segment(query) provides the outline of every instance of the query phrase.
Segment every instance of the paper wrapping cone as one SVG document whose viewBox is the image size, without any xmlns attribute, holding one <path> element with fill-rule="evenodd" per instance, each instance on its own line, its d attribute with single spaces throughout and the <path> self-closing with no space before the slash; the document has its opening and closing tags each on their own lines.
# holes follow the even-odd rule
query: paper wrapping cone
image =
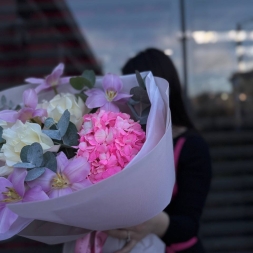
<svg viewBox="0 0 253 253">
<path fill-rule="evenodd" d="M 148 118 L 146 134 L 147 138 L 141 150 L 131 162 L 120 172 L 96 184 L 82 190 L 57 198 L 44 201 L 13 204 L 8 205 L 9 208 L 23 218 L 46 221 L 91 230 L 107 230 L 117 228 L 122 228 L 137 225 L 153 217 L 159 213 L 169 204 L 172 194 L 175 178 L 171 124 L 169 105 L 168 83 L 164 80 L 160 78 L 154 78 L 151 72 L 141 74 L 146 75 L 146 85 L 151 104 L 151 110 Z M 26 85 L 2 92 L 1 91 L 0 96 L 4 93 L 7 98 L 17 102 L 17 99 L 23 91 L 33 85 Z M 29 233 L 27 235 L 24 230 L 20 235 L 28 237 L 32 239 L 49 243 L 45 235 L 39 235 L 39 230 L 31 223 Z M 138 85 L 136 79 L 135 75 L 121 77 L 124 84 L 123 92 L 128 92 L 133 87 Z M 65 234 L 66 236 L 60 235 L 61 239 L 57 242 L 62 242 L 74 240 L 72 235 Z M 41 95 L 45 99 L 49 99 L 53 97 L 53 92 L 48 92 Z M 101 79 L 97 79 L 96 87 L 101 87 Z M 61 89 L 72 91 L 70 87 L 65 86 Z M 78 237 L 82 236 L 81 232 Z"/>
</svg>

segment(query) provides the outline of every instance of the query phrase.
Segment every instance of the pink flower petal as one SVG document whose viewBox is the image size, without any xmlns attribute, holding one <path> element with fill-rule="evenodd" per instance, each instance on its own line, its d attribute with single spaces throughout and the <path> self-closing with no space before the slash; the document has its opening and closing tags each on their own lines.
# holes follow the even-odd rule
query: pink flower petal
<svg viewBox="0 0 253 253">
<path fill-rule="evenodd" d="M 69 188 L 54 189 L 53 189 L 49 192 L 48 193 L 49 198 L 55 198 L 70 194 L 71 193 L 74 191 L 72 189 L 68 187 Z"/>
<path fill-rule="evenodd" d="M 25 169 L 14 169 L 14 171 L 9 175 L 8 179 L 13 185 L 13 187 L 15 190 L 19 195 L 19 196 L 23 197 L 25 192 L 25 188 L 24 181 L 26 177 L 27 173 L 27 170 Z"/>
<path fill-rule="evenodd" d="M 5 233 L 10 229 L 11 225 L 15 222 L 18 217 L 18 215 L 13 212 L 7 207 L 4 207 L 0 209 L 0 233 Z"/>
<path fill-rule="evenodd" d="M 100 109 L 102 110 L 114 112 L 119 112 L 120 110 L 119 109 L 114 103 L 110 102 L 106 102 Z"/>
<path fill-rule="evenodd" d="M 38 99 L 37 94 L 34 89 L 28 89 L 23 92 L 23 102 L 25 107 L 29 107 L 35 109 L 38 103 Z"/>
<path fill-rule="evenodd" d="M 40 85 L 35 88 L 35 91 L 37 94 L 41 91 L 45 89 L 49 88 L 49 87 L 46 83 L 44 79 L 43 81 Z"/>
<path fill-rule="evenodd" d="M 56 72 L 57 72 L 60 77 L 63 73 L 64 69 L 64 67 L 65 67 L 63 63 L 60 63 L 53 69 L 52 74 Z"/>
<path fill-rule="evenodd" d="M 57 158 L 57 172 L 59 172 L 63 173 L 64 170 L 67 165 L 68 165 L 69 161 L 66 156 L 63 152 L 61 152 L 57 155 L 56 160 Z"/>
<path fill-rule="evenodd" d="M 4 111 L 0 111 L 0 119 L 7 122 L 14 123 L 17 121 L 18 117 L 18 113 L 17 111 L 9 110 L 2 110 Z"/>
<path fill-rule="evenodd" d="M 42 190 L 41 186 L 37 185 L 39 186 L 36 186 L 26 191 L 26 192 L 22 201 L 22 202 L 26 202 L 39 201 L 45 200 L 49 199 L 49 198 L 45 192 L 43 191 Z"/>
<path fill-rule="evenodd" d="M 100 129 L 96 131 L 94 135 L 95 140 L 99 143 L 103 143 L 104 142 L 106 138 L 106 134 L 105 130 L 101 129 Z"/>
<path fill-rule="evenodd" d="M 38 78 L 29 78 L 25 79 L 25 82 L 32 84 L 40 84 L 44 82 L 44 79 Z"/>
<path fill-rule="evenodd" d="M 107 101 L 104 93 L 101 90 L 101 93 L 94 95 L 89 96 L 86 101 L 86 106 L 91 109 L 93 108 L 97 108 L 103 106 Z"/>
<path fill-rule="evenodd" d="M 56 174 L 52 171 L 48 169 L 46 169 L 46 170 L 43 175 L 42 175 L 38 178 L 32 181 L 28 182 L 27 183 L 30 188 L 32 188 L 36 186 L 41 186 L 42 190 L 46 192 L 50 191 L 51 187 L 51 182 L 53 178 L 54 178 Z"/>
<path fill-rule="evenodd" d="M 5 199 L 4 195 L 2 193 L 7 191 L 8 189 L 5 187 L 13 188 L 13 184 L 7 179 L 3 177 L 0 177 L 0 202 Z"/>
<path fill-rule="evenodd" d="M 132 97 L 132 95 L 124 93 L 118 93 L 114 99 L 113 100 L 113 101 L 117 101 L 123 99 Z"/>
<path fill-rule="evenodd" d="M 112 90 L 118 92 L 122 89 L 123 85 L 123 84 L 120 78 L 119 77 L 119 76 L 112 74 L 107 74 L 103 77 L 102 84 L 102 85 L 105 91 L 110 90 Z"/>
<path fill-rule="evenodd" d="M 80 182 L 77 182 L 72 184 L 71 187 L 74 191 L 80 190 L 88 187 L 93 184 L 92 183 L 89 179 L 88 179 L 86 179 Z"/>
<path fill-rule="evenodd" d="M 71 160 L 64 170 L 64 174 L 72 184 L 74 183 L 83 181 L 88 175 L 90 171 L 90 165 L 84 157 L 78 157 Z"/>
<path fill-rule="evenodd" d="M 85 92 L 86 95 L 89 96 L 97 95 L 102 94 L 104 95 L 104 93 L 101 89 L 95 88 L 91 88 L 93 89 L 90 89 L 86 91 Z"/>
<path fill-rule="evenodd" d="M 18 119 L 22 121 L 24 123 L 28 120 L 32 119 L 33 117 L 34 110 L 33 108 L 25 107 L 27 108 L 22 108 L 18 113 Z"/>
<path fill-rule="evenodd" d="M 47 111 L 48 110 L 42 109 L 36 109 L 35 111 L 34 109 L 32 116 L 33 118 L 37 117 L 41 118 L 46 117 L 48 116 Z"/>
<path fill-rule="evenodd" d="M 64 77 L 59 79 L 59 84 L 61 85 L 68 84 L 71 77 Z"/>
</svg>

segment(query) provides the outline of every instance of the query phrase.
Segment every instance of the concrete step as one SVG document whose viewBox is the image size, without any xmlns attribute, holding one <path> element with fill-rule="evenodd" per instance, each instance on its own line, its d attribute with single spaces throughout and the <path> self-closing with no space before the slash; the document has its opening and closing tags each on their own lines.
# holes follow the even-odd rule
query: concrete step
<svg viewBox="0 0 253 253">
<path fill-rule="evenodd" d="M 242 235 L 238 236 L 232 236 L 216 237 L 216 236 L 208 238 L 204 238 L 203 243 L 207 253 L 252 253 L 253 251 L 253 242 L 252 235 Z"/>
<path fill-rule="evenodd" d="M 225 161 L 213 162 L 212 166 L 213 174 L 214 177 L 221 175 L 227 176 L 244 175 L 253 175 L 253 162 L 252 157 L 253 159 L 253 153 L 251 159 L 247 159 L 235 161 Z"/>
<path fill-rule="evenodd" d="M 253 143 L 253 131 L 237 131 L 239 132 L 233 131 L 223 131 L 221 132 L 217 132 L 203 133 L 203 136 L 210 146 L 230 145 L 246 144 L 250 144 Z"/>
<path fill-rule="evenodd" d="M 248 205 L 253 204 L 253 192 L 252 190 L 238 191 L 234 190 L 236 191 L 221 192 L 217 192 L 211 191 L 207 197 L 206 206 L 205 208 L 207 209 L 211 207 L 223 207 L 230 206 L 230 208 L 233 208 L 233 206 L 244 205 Z"/>
<path fill-rule="evenodd" d="M 241 206 L 237 206 L 229 207 L 231 206 L 219 207 L 212 207 L 204 209 L 204 211 L 201 219 L 202 225 L 204 225 L 208 222 L 216 221 L 214 222 L 222 221 L 241 220 L 245 219 L 249 220 L 253 220 L 253 205 L 239 205 Z"/>
<path fill-rule="evenodd" d="M 234 236 L 247 235 L 251 235 L 253 236 L 253 220 L 247 221 L 242 221 L 238 220 L 240 221 L 226 221 L 222 222 L 222 221 L 215 222 L 203 223 L 203 224 L 200 229 L 200 233 L 203 237 L 214 236 L 220 237 L 218 236 Z M 252 237 L 252 240 L 253 242 L 253 238 Z"/>
<path fill-rule="evenodd" d="M 216 160 L 222 161 L 235 160 L 252 159 L 253 155 L 253 145 L 251 144 L 252 145 L 246 144 L 248 145 L 229 146 L 213 147 L 210 150 L 210 154 L 213 161 L 218 161 Z"/>
<path fill-rule="evenodd" d="M 253 192 L 253 175 L 231 176 L 222 176 L 218 177 L 217 175 L 212 179 L 211 186 L 211 191 L 222 191 L 241 190 L 252 190 Z"/>
</svg>

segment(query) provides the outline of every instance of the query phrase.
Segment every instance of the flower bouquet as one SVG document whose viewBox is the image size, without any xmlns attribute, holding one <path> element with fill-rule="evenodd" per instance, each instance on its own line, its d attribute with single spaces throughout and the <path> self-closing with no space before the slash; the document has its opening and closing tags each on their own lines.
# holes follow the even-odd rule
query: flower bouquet
<svg viewBox="0 0 253 253">
<path fill-rule="evenodd" d="M 92 71 L 85 71 L 82 76 L 72 77 L 62 77 L 64 65 L 60 63 L 46 79 L 32 78 L 25 79 L 28 84 L 0 92 L 1 101 L 0 124 L 0 138 L 2 167 L 0 169 L 0 240 L 8 239 L 16 234 L 49 244 L 63 243 L 75 240 L 92 231 L 98 231 L 135 226 L 155 216 L 165 208 L 170 201 L 175 178 L 168 92 L 168 83 L 163 79 L 153 77 L 151 72 L 119 77 L 111 74 L 96 78 Z M 140 89 L 146 96 L 147 103 L 135 93 Z M 146 134 L 142 129 L 141 124 L 146 124 Z M 19 94 L 23 94 L 21 100 Z"/>
</svg>

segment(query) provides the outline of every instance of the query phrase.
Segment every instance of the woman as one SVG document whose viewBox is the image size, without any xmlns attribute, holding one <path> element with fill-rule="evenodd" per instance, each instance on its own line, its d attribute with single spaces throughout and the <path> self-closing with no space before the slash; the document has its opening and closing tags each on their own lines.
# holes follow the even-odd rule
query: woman
<svg viewBox="0 0 253 253">
<path fill-rule="evenodd" d="M 170 253 L 174 252 L 189 253 L 200 253 L 204 252 L 201 242 L 198 237 L 199 222 L 210 185 L 211 175 L 211 163 L 207 144 L 205 142 L 195 129 L 186 113 L 181 94 L 181 88 L 177 72 L 170 58 L 161 51 L 156 49 L 148 49 L 129 60 L 122 69 L 123 74 L 134 74 L 136 69 L 140 72 L 145 71 L 152 71 L 153 75 L 168 80 L 170 87 L 170 105 L 172 120 L 172 124 L 176 170 L 176 182 L 171 203 L 166 207 L 164 211 L 152 219 L 138 226 L 130 228 L 118 230 L 111 230 L 107 232 L 110 236 L 122 239 L 127 239 L 127 243 L 118 253 L 127 253 L 142 239 L 151 232 L 157 235 L 166 243 L 166 252 Z"/>
</svg>

